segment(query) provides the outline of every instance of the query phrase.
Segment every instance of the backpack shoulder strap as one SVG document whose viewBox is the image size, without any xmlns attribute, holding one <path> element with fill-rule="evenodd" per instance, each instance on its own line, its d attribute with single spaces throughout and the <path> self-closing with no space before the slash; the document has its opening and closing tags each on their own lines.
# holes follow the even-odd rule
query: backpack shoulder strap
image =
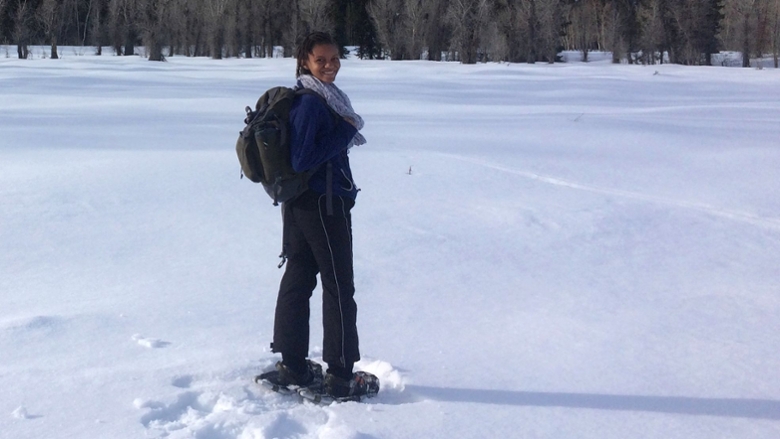
<svg viewBox="0 0 780 439">
<path fill-rule="evenodd" d="M 257 102 L 255 106 L 255 111 L 259 112 L 264 111 L 268 104 L 277 99 L 289 93 L 297 94 L 297 89 L 295 89 L 283 86 L 277 86 L 269 89 L 261 95 Z"/>
</svg>

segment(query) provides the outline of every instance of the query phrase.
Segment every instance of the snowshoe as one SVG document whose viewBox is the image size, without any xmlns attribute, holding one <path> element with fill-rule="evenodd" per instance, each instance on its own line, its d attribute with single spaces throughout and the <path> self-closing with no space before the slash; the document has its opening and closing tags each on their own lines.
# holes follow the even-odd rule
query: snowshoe
<svg viewBox="0 0 780 439">
<path fill-rule="evenodd" d="M 306 371 L 302 374 L 296 373 L 290 369 L 280 361 L 276 363 L 275 369 L 256 376 L 254 380 L 255 382 L 272 391 L 283 394 L 291 394 L 311 386 L 316 387 L 321 387 L 323 382 L 323 377 L 322 366 L 308 359 Z"/>
<path fill-rule="evenodd" d="M 334 402 L 343 402 L 354 401 L 358 402 L 366 398 L 370 398 L 376 396 L 380 387 L 379 379 L 374 375 L 367 372 L 359 371 L 354 373 L 351 379 L 347 380 L 331 374 L 326 375 L 323 383 L 319 386 L 311 386 L 304 388 L 300 388 L 298 392 L 302 398 L 317 404 L 328 405 Z"/>
</svg>

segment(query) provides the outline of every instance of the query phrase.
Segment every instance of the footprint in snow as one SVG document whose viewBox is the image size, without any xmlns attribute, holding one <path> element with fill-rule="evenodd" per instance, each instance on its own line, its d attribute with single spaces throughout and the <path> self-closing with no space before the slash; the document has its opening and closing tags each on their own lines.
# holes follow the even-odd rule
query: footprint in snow
<svg viewBox="0 0 780 439">
<path fill-rule="evenodd" d="M 271 438 L 314 437 L 322 439 L 372 439 L 373 437 L 357 430 L 350 425 L 349 418 L 335 410 L 307 403 L 262 389 L 250 380 L 258 369 L 258 365 L 252 364 L 243 368 L 227 371 L 207 378 L 199 375 L 184 374 L 171 376 L 169 381 L 175 390 L 168 388 L 164 390 L 165 395 L 159 398 L 136 398 L 132 404 L 140 411 L 139 420 L 149 437 L 238 438 Z M 367 402 L 365 408 L 370 411 L 373 404 L 388 401 L 401 404 L 409 402 L 409 398 L 402 395 L 405 382 L 402 371 L 381 360 L 364 360 L 358 363 L 358 369 L 369 371 L 379 376 L 383 383 L 382 395 L 374 401 Z M 271 366 L 273 360 L 261 361 L 261 367 Z"/>
<path fill-rule="evenodd" d="M 193 376 L 185 375 L 183 376 L 178 376 L 172 380 L 171 385 L 178 388 L 186 389 L 190 387 L 194 379 Z"/>
<path fill-rule="evenodd" d="M 29 414 L 27 410 L 24 406 L 19 406 L 21 407 L 16 408 L 11 414 L 12 417 L 16 419 L 23 420 L 34 419 L 42 417 L 38 415 L 33 415 Z"/>
<path fill-rule="evenodd" d="M 146 338 L 139 334 L 132 335 L 132 339 L 136 342 L 141 346 L 152 349 L 157 348 L 164 348 L 172 343 L 158 339 L 154 338 Z"/>
</svg>

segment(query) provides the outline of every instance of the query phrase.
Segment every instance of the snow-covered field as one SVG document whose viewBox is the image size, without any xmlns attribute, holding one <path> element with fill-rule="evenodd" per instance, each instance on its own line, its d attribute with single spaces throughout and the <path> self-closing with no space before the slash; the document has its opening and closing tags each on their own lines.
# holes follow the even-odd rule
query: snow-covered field
<svg viewBox="0 0 780 439">
<path fill-rule="evenodd" d="M 450 63 L 345 61 L 338 82 L 367 121 L 367 144 L 352 151 L 351 160 L 361 193 L 354 211 L 357 301 L 364 369 L 378 373 L 384 385 L 377 399 L 320 408 L 261 390 L 250 379 L 278 359 L 268 351 L 278 278 L 281 215 L 258 186 L 240 178 L 234 147 L 244 111 L 267 87 L 293 83 L 293 59 L 222 60 L 171 58 L 164 64 L 137 58 L 70 56 L 60 60 L 0 60 L 0 438 L 40 438 L 544 438 L 774 439 L 780 436 L 780 72 L 776 70 L 612 65 L 605 61 L 556 65 L 462 65 Z M 318 312 L 313 311 L 313 341 L 321 339 Z M 315 342 L 310 355 L 317 360 L 322 351 Z"/>
</svg>

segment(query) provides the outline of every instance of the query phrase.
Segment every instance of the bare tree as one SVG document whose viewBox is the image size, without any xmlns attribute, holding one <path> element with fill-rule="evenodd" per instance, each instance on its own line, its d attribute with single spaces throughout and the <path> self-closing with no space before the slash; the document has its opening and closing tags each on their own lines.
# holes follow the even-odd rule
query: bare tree
<svg viewBox="0 0 780 439">
<path fill-rule="evenodd" d="M 208 0 L 203 3 L 207 28 L 207 33 L 211 57 L 214 59 L 223 59 L 223 50 L 225 42 L 225 18 L 227 14 L 229 4 L 231 0 Z"/>
<path fill-rule="evenodd" d="M 12 33 L 12 37 L 17 45 L 17 52 L 19 59 L 27 59 L 29 55 L 29 46 L 32 33 L 31 27 L 33 20 L 33 12 L 27 0 L 17 0 L 16 9 L 13 14 L 14 27 Z"/>
<path fill-rule="evenodd" d="M 566 37 L 568 49 L 572 49 L 579 50 L 582 54 L 582 61 L 587 63 L 590 50 L 598 47 L 597 37 L 598 31 L 598 0 L 580 0 L 573 5 L 573 7 L 568 10 L 567 19 L 571 24 Z"/>
<path fill-rule="evenodd" d="M 491 4 L 488 0 L 451 0 L 447 13 L 448 21 L 452 26 L 453 30 L 452 39 L 452 45 L 456 50 L 461 62 L 465 64 L 473 64 L 478 61 L 482 32 L 490 18 Z"/>
<path fill-rule="evenodd" d="M 255 23 L 257 47 L 257 54 L 264 57 L 274 56 L 274 47 L 279 45 L 283 48 L 285 56 L 291 56 L 299 35 L 298 11 L 297 7 L 299 3 L 295 1 L 255 0 L 257 15 L 255 15 Z"/>
<path fill-rule="evenodd" d="M 236 27 L 236 40 L 238 47 L 238 52 L 242 53 L 245 58 L 252 58 L 258 34 L 257 29 L 257 19 L 260 15 L 259 10 L 257 6 L 257 2 L 252 0 L 238 0 L 236 6 L 237 6 Z M 293 22 L 293 27 L 297 24 Z M 293 0 L 295 3 L 299 0 Z"/>
<path fill-rule="evenodd" d="M 7 0 L 0 0 L 0 17 L 5 17 L 5 9 L 7 2 Z M 4 24 L 2 19 L 0 19 L 0 37 L 5 34 L 4 33 L 3 24 Z"/>
<path fill-rule="evenodd" d="M 92 43 L 95 47 L 96 55 L 102 55 L 102 47 L 105 42 L 105 31 L 103 25 L 103 21 L 105 17 L 105 12 L 107 8 L 107 4 L 106 0 L 94 0 L 94 3 L 90 11 L 92 18 L 90 24 L 90 34 L 92 41 Z"/>
<path fill-rule="evenodd" d="M 549 63 L 555 63 L 561 44 L 561 37 L 563 33 L 563 26 L 566 6 L 564 0 L 543 0 L 538 3 L 537 11 L 539 23 L 539 36 L 540 52 L 545 60 Z"/>
<path fill-rule="evenodd" d="M 608 50 L 612 36 L 610 31 L 612 14 L 613 11 L 612 6 L 607 0 L 598 0 L 596 8 L 596 24 L 597 32 L 596 36 L 598 49 L 604 51 Z"/>
<path fill-rule="evenodd" d="M 440 60 L 442 51 L 447 48 L 446 40 L 448 31 L 446 1 L 440 0 L 372 0 L 368 6 L 369 16 L 374 24 L 378 38 L 385 54 L 389 54 L 393 60 L 412 59 L 421 59 L 426 50 L 429 59 Z"/>
<path fill-rule="evenodd" d="M 125 30 L 126 30 L 124 46 L 124 55 L 127 56 L 135 55 L 135 47 L 138 42 L 139 34 L 139 23 L 143 9 L 141 5 L 142 0 L 124 0 L 126 6 L 124 12 Z"/>
<path fill-rule="evenodd" d="M 404 0 L 405 24 L 404 28 L 406 39 L 406 47 L 410 59 L 421 59 L 423 50 L 423 46 L 425 38 L 425 13 L 426 15 L 425 5 L 423 0 Z"/>
<path fill-rule="evenodd" d="M 633 0 L 611 0 L 612 8 L 609 26 L 610 37 L 608 50 L 612 50 L 612 63 L 621 63 L 624 54 L 630 64 L 634 63 L 634 59 L 633 54 L 636 49 L 638 31 L 636 2 Z"/>
<path fill-rule="evenodd" d="M 499 46 L 494 49 L 504 50 L 504 53 L 499 57 L 511 62 L 524 62 L 530 51 L 531 42 L 527 16 L 529 3 L 524 0 L 497 0 L 494 12 L 496 30 L 498 34 L 492 44 Z M 496 39 L 500 36 L 500 40 Z"/>
<path fill-rule="evenodd" d="M 771 11 L 772 7 L 771 0 L 757 0 L 756 4 L 755 19 L 756 25 L 754 33 L 754 51 L 755 55 L 762 58 L 768 49 L 769 51 L 771 47 L 772 31 L 772 19 L 773 19 Z"/>
<path fill-rule="evenodd" d="M 37 18 L 45 35 L 46 39 L 50 42 L 51 47 L 50 54 L 50 59 L 58 59 L 58 38 L 62 29 L 64 19 L 64 15 L 67 2 L 64 0 L 43 0 L 37 11 Z"/>
<path fill-rule="evenodd" d="M 404 42 L 402 37 L 404 24 L 402 14 L 402 0 L 372 0 L 368 6 L 369 15 L 373 22 L 376 28 L 378 37 L 384 53 L 390 55 L 391 59 L 398 60 L 404 59 L 405 55 L 405 51 Z"/>
<path fill-rule="evenodd" d="M 123 53 L 122 48 L 125 32 L 125 26 L 124 21 L 122 18 L 123 14 L 122 10 L 125 4 L 124 0 L 111 0 L 109 3 L 109 13 L 108 17 L 109 21 L 109 39 L 116 55 L 120 57 Z"/>
<path fill-rule="evenodd" d="M 273 10 L 274 10 L 272 2 L 274 0 L 257 0 L 259 7 L 260 15 L 258 18 L 258 24 L 259 28 L 258 33 L 258 44 L 257 51 L 260 56 L 265 57 L 269 57 L 273 56 Z"/>
<path fill-rule="evenodd" d="M 780 67 L 780 0 L 775 0 L 773 4 L 772 14 L 773 18 L 772 31 L 772 49 L 774 65 L 775 69 Z"/>
<path fill-rule="evenodd" d="M 229 0 L 224 21 L 224 41 L 225 55 L 228 57 L 239 57 L 241 52 L 240 41 L 238 34 L 237 18 L 239 11 L 239 0 Z"/>
<path fill-rule="evenodd" d="M 84 17 L 83 31 L 78 34 L 81 36 L 80 45 L 82 46 L 86 45 L 88 31 L 89 29 L 89 21 L 92 16 L 91 12 L 95 0 L 74 0 L 74 9 L 79 17 Z M 86 11 L 82 12 L 82 9 L 86 7 Z M 78 7 L 81 4 L 82 8 Z M 76 22 L 80 21 L 78 18 Z"/>
<path fill-rule="evenodd" d="M 134 55 L 139 32 L 139 23 L 143 10 L 140 0 L 111 0 L 109 3 L 109 32 L 111 43 L 117 55 L 123 55 L 127 56 Z"/>
<path fill-rule="evenodd" d="M 442 53 L 448 49 L 451 31 L 449 23 L 447 22 L 446 15 L 448 4 L 448 0 L 427 0 L 423 2 L 423 24 L 424 28 L 422 32 L 423 38 L 423 45 L 427 52 L 427 60 L 442 61 Z"/>
<path fill-rule="evenodd" d="M 664 43 L 666 38 L 666 34 L 664 24 L 664 0 L 649 0 L 639 6 L 638 13 L 638 18 L 642 31 L 639 40 L 639 47 L 642 52 L 642 62 L 645 64 L 655 64 L 657 55 L 663 65 L 664 57 Z"/>
<path fill-rule="evenodd" d="M 728 30 L 727 34 L 735 45 L 739 47 L 742 53 L 742 67 L 749 67 L 752 53 L 754 49 L 753 43 L 754 43 L 753 33 L 757 25 L 756 8 L 757 0 L 727 0 L 726 5 L 727 16 L 729 17 L 727 24 Z"/>
<path fill-rule="evenodd" d="M 274 47 L 283 46 L 285 56 L 289 56 L 302 35 L 314 30 L 333 32 L 342 44 L 360 44 L 363 55 L 377 56 L 379 52 L 392 59 L 419 59 L 440 60 L 446 54 L 465 63 L 503 59 L 515 62 L 554 61 L 560 47 L 581 51 L 583 61 L 593 49 L 612 51 L 615 63 L 624 60 L 647 63 L 664 62 L 667 53 L 671 62 L 686 64 L 711 64 L 711 54 L 723 48 L 742 52 L 743 65 L 748 66 L 752 57 L 770 54 L 780 63 L 780 0 L 285 0 L 0 0 L 1 25 L 22 58 L 29 54 L 28 45 L 44 41 L 52 44 L 52 57 L 57 58 L 57 45 L 94 44 L 99 55 L 103 45 L 111 44 L 117 54 L 132 55 L 136 44 L 146 44 L 151 59 L 162 58 L 163 47 L 168 47 L 168 56 L 178 53 L 190 56 L 273 56 Z"/>
<path fill-rule="evenodd" d="M 174 53 L 178 53 L 187 56 L 203 56 L 205 53 L 205 27 L 203 23 L 205 22 L 203 0 L 174 0 L 170 8 L 176 13 L 172 13 L 169 19 L 169 56 Z"/>
<path fill-rule="evenodd" d="M 164 61 L 163 50 L 164 42 L 171 40 L 168 31 L 170 22 L 169 18 L 171 14 L 170 7 L 172 4 L 172 0 L 143 0 L 139 5 L 142 10 L 143 18 L 139 24 L 144 44 L 146 48 L 147 56 L 150 61 Z"/>
<path fill-rule="evenodd" d="M 502 43 L 508 61 L 534 63 L 541 60 L 555 62 L 560 49 L 567 44 L 577 48 L 587 47 L 586 39 L 596 36 L 588 37 L 589 33 L 586 18 L 582 13 L 587 6 L 583 3 L 572 8 L 568 0 L 498 0 L 491 21 L 497 25 L 498 33 L 504 37 L 502 42 L 495 41 L 500 49 Z M 578 29 L 582 30 L 579 34 L 575 31 L 572 35 L 567 35 L 564 31 L 566 24 L 572 22 L 575 13 L 580 19 Z M 573 38 L 579 38 L 578 43 L 572 44 Z M 489 31 L 485 36 L 490 37 Z"/>
<path fill-rule="evenodd" d="M 484 62 L 493 62 L 508 61 L 510 54 L 509 44 L 500 24 L 497 20 L 490 20 L 481 35 L 481 57 Z"/>
<path fill-rule="evenodd" d="M 329 0 L 298 0 L 300 19 L 302 25 L 301 34 L 304 35 L 316 31 L 322 31 L 332 33 L 335 29 L 335 23 L 328 12 L 331 6 Z"/>
<path fill-rule="evenodd" d="M 540 25 L 538 15 L 538 9 L 537 4 L 540 0 L 531 0 L 521 3 L 523 6 L 523 14 L 524 20 L 527 24 L 528 44 L 527 62 L 531 64 L 535 63 L 539 57 L 539 31 Z"/>
</svg>

